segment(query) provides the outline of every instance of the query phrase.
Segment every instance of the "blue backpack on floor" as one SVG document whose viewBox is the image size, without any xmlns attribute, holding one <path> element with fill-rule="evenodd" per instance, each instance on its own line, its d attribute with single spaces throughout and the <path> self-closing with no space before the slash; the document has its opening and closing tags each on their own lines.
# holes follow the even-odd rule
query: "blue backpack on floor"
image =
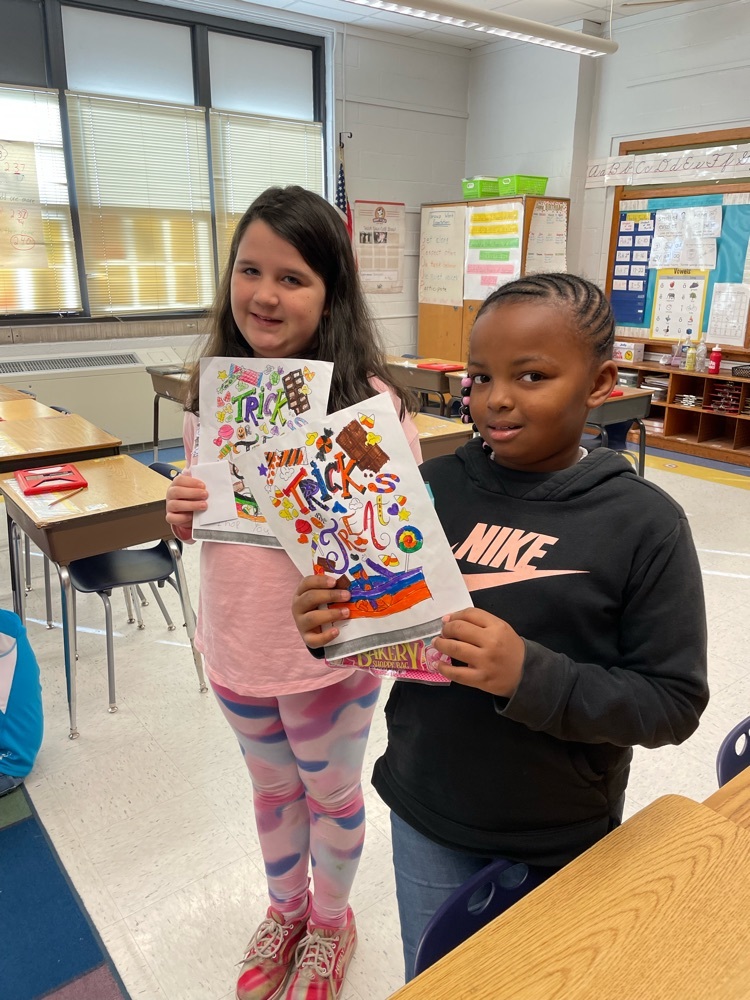
<svg viewBox="0 0 750 1000">
<path fill-rule="evenodd" d="M 15 788 L 31 770 L 42 742 L 43 730 L 43 714 L 39 666 L 27 637 L 26 630 L 19 617 L 10 611 L 0 609 L 0 795 Z"/>
</svg>

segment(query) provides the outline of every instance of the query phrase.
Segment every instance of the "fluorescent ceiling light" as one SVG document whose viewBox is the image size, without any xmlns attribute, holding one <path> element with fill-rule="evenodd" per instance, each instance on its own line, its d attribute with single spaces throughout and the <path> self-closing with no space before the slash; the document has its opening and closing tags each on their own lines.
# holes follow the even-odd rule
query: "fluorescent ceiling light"
<svg viewBox="0 0 750 1000">
<path fill-rule="evenodd" d="M 497 12 L 446 0 L 427 0 L 429 9 L 410 6 L 389 0 L 345 0 L 358 5 L 422 19 L 541 45 L 590 56 L 599 56 L 617 51 L 619 45 L 614 41 Z"/>
</svg>

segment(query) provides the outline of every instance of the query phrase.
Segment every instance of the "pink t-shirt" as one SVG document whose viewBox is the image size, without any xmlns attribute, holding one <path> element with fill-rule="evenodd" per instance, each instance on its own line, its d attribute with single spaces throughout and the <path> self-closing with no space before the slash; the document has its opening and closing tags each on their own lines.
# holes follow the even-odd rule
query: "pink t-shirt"
<svg viewBox="0 0 750 1000">
<path fill-rule="evenodd" d="M 204 657 L 206 671 L 212 681 L 241 695 L 271 697 L 314 690 L 338 682 L 355 671 L 331 668 L 312 656 L 299 635 L 291 613 L 291 601 L 301 575 L 283 550 L 248 545 L 203 541 L 201 550 L 199 603 L 195 642 Z M 194 450 L 199 422 L 193 413 L 185 412 L 184 439 L 187 471 L 197 459 Z M 411 450 L 418 463 L 422 460 L 417 428 L 407 413 L 402 423 Z M 379 391 L 387 391 L 387 387 L 374 378 L 372 385 Z"/>
</svg>

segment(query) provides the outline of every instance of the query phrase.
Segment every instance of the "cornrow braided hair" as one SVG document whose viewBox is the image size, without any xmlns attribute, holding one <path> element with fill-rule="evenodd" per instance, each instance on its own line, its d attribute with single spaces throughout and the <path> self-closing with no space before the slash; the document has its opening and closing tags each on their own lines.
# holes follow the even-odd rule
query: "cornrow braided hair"
<svg viewBox="0 0 750 1000">
<path fill-rule="evenodd" d="M 527 276 L 506 284 L 493 291 L 484 301 L 477 314 L 476 319 L 505 300 L 520 300 L 536 298 L 547 301 L 556 299 L 570 310 L 577 324 L 581 337 L 587 341 L 596 360 L 603 361 L 611 359 L 615 330 L 615 320 L 609 302 L 599 287 L 582 277 L 565 273 L 546 273 Z"/>
</svg>

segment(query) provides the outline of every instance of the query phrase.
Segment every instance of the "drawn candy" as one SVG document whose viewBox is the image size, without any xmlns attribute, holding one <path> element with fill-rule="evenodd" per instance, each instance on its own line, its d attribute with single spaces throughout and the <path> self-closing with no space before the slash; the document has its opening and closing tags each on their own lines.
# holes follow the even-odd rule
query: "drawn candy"
<svg viewBox="0 0 750 1000">
<path fill-rule="evenodd" d="M 361 424 L 368 429 L 372 429 L 374 427 L 375 423 L 374 415 L 370 414 L 359 413 L 358 416 Z"/>
<path fill-rule="evenodd" d="M 408 525 L 398 530 L 396 534 L 395 539 L 398 548 L 403 552 L 408 554 L 419 551 L 423 545 L 423 535 L 416 527 Z"/>
<path fill-rule="evenodd" d="M 218 432 L 218 436 L 225 441 L 231 438 L 233 434 L 233 427 L 227 424 L 222 424 L 219 428 Z"/>
<path fill-rule="evenodd" d="M 371 446 L 378 444 L 382 440 L 382 436 L 377 435 L 372 432 L 369 432 L 366 437 L 366 444 Z"/>
<path fill-rule="evenodd" d="M 388 554 L 384 554 L 380 556 L 380 558 L 386 568 L 392 568 L 399 565 L 399 559 L 396 557 Z"/>
<path fill-rule="evenodd" d="M 298 518 L 295 524 L 295 529 L 299 534 L 297 541 L 303 545 L 309 541 L 309 536 L 312 530 L 312 526 L 311 523 L 303 518 Z"/>
</svg>

